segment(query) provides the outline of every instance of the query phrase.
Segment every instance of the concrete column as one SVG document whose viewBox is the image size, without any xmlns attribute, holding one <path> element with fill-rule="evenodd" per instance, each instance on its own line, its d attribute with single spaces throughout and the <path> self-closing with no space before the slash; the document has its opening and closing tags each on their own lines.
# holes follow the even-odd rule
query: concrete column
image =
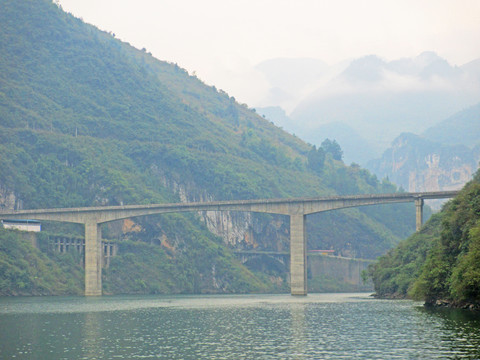
<svg viewBox="0 0 480 360">
<path fill-rule="evenodd" d="M 420 231 L 421 228 L 423 223 L 423 208 L 424 202 L 423 198 L 417 198 L 416 200 L 415 198 L 416 214 L 416 231 Z"/>
<path fill-rule="evenodd" d="M 89 221 L 85 223 L 85 296 L 98 296 L 102 295 L 102 283 L 101 279 L 102 263 L 102 247 L 100 226 L 94 221 Z"/>
<path fill-rule="evenodd" d="M 307 268 L 306 245 L 306 240 L 305 215 L 301 214 L 297 214 L 293 215 L 290 215 L 290 277 L 291 295 L 296 295 L 303 296 L 307 295 Z"/>
</svg>

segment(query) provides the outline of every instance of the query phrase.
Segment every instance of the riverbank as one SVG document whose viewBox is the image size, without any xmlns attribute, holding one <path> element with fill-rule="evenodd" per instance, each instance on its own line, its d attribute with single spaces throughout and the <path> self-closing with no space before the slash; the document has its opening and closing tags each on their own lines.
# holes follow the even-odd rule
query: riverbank
<svg viewBox="0 0 480 360">
<path fill-rule="evenodd" d="M 440 299 L 436 299 L 438 300 L 433 300 L 429 302 L 425 302 L 425 307 L 431 307 L 440 308 L 445 307 L 455 309 L 463 309 L 475 311 L 480 311 L 480 303 L 477 302 L 459 301 Z"/>
<path fill-rule="evenodd" d="M 441 308 L 462 309 L 476 311 L 480 311 L 480 303 L 476 302 L 460 301 L 440 299 L 428 301 L 427 300 L 424 304 L 425 307 L 430 308 Z M 406 294 L 398 293 L 379 295 L 375 293 L 371 295 L 376 299 L 393 300 L 411 300 L 413 299 Z"/>
</svg>

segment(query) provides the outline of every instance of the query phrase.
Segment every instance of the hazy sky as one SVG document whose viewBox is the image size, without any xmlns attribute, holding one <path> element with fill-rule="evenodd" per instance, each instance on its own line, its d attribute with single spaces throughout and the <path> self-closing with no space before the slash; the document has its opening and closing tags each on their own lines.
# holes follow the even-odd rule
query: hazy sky
<svg viewBox="0 0 480 360">
<path fill-rule="evenodd" d="M 426 50 L 433 50 L 453 64 L 460 65 L 480 57 L 480 0 L 234 0 L 58 0 L 63 9 L 104 30 L 114 32 L 117 38 L 130 43 L 137 48 L 145 48 L 159 59 L 177 63 L 209 84 L 224 89 L 239 100 L 249 102 L 256 95 L 254 82 L 258 80 L 251 70 L 253 66 L 264 60 L 279 57 L 298 58 L 302 57 L 317 58 L 333 64 L 342 60 L 374 54 L 389 60 L 404 57 L 413 57 Z"/>
</svg>

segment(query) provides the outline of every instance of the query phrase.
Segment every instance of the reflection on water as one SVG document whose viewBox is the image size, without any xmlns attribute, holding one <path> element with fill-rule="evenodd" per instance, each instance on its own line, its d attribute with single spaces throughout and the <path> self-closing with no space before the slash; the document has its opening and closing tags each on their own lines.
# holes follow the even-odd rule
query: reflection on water
<svg viewBox="0 0 480 360">
<path fill-rule="evenodd" d="M 480 313 L 468 310 L 441 308 L 425 308 L 423 307 L 418 309 L 418 312 L 422 314 L 427 319 L 436 319 L 432 323 L 440 328 L 442 335 L 442 343 L 445 347 L 444 352 L 459 357 L 464 357 L 474 359 L 480 359 Z"/>
<path fill-rule="evenodd" d="M 308 345 L 308 343 L 305 332 L 306 330 L 306 304 L 293 304 L 290 306 L 291 324 L 291 342 L 292 346 L 291 349 L 290 354 L 297 359 L 305 358 L 305 351 Z"/>
<path fill-rule="evenodd" d="M 80 346 L 84 350 L 85 358 L 88 359 L 92 359 L 97 358 L 101 359 L 105 357 L 101 340 L 102 338 L 102 325 L 101 313 L 96 312 L 83 313 L 83 335 Z"/>
<path fill-rule="evenodd" d="M 92 298 L 0 298 L 0 359 L 125 359 L 140 358 L 163 359 L 408 359 L 480 358 L 480 319 L 468 312 L 426 310 L 420 304 L 409 301 L 389 301 L 373 299 L 364 294 L 313 294 L 306 297 L 292 297 L 288 295 L 192 296 L 123 296 Z"/>
</svg>

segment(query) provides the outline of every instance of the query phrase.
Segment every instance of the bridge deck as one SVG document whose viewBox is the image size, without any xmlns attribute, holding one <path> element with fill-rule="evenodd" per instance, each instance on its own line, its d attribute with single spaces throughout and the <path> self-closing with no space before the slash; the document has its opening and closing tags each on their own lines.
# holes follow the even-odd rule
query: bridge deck
<svg viewBox="0 0 480 360">
<path fill-rule="evenodd" d="M 240 211 L 276 213 L 289 215 L 290 211 L 284 210 L 301 203 L 306 207 L 315 203 L 338 203 L 341 204 L 330 209 L 316 211 L 302 211 L 308 213 L 324 211 L 348 207 L 396 202 L 411 202 L 417 199 L 432 199 L 449 198 L 457 195 L 459 191 L 439 191 L 433 192 L 353 195 L 322 197 L 310 197 L 275 199 L 241 200 L 216 201 L 210 202 L 176 203 L 137 205 L 107 206 L 69 208 L 33 209 L 23 210 L 0 210 L 0 218 L 9 219 L 20 216 L 34 216 L 49 215 L 53 217 L 57 214 L 68 214 L 72 217 L 78 216 L 82 217 L 80 223 L 84 222 L 83 216 L 95 213 L 125 213 L 124 217 L 141 216 L 156 213 L 191 211 Z M 112 221 L 121 218 L 116 216 L 114 219 L 106 219 L 100 222 Z M 141 211 L 148 212 L 135 215 L 133 211 Z M 69 221 L 63 218 L 58 221 Z"/>
</svg>

